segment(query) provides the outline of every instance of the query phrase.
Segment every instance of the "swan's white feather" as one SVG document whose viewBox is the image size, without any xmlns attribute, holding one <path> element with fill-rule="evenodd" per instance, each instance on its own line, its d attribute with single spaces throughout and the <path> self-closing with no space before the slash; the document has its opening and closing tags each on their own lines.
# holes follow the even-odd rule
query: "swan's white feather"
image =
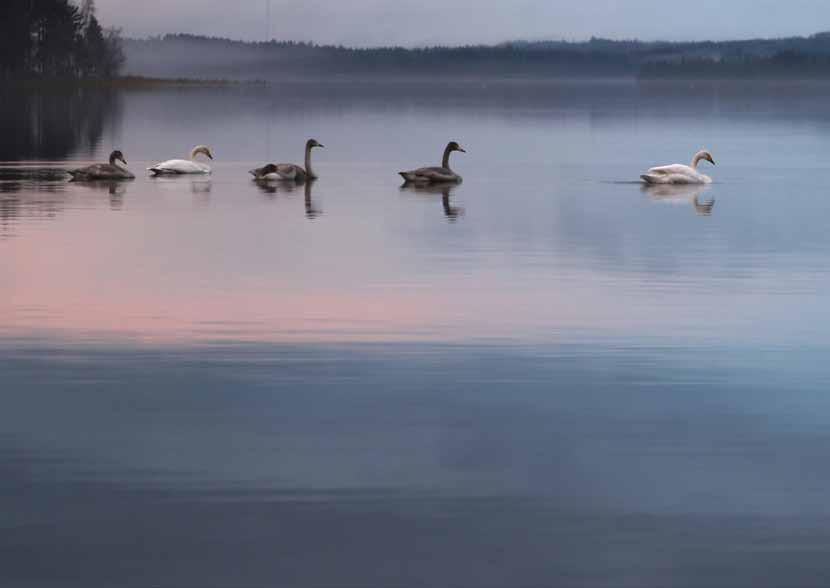
<svg viewBox="0 0 830 588">
<path fill-rule="evenodd" d="M 679 164 L 668 165 L 650 168 L 641 178 L 647 183 L 652 184 L 708 184 L 712 182 L 711 178 L 699 172 L 690 166 Z"/>
<path fill-rule="evenodd" d="M 679 174 L 692 176 L 698 174 L 695 170 L 689 166 L 680 164 L 671 164 L 673 165 L 668 165 L 650 168 L 647 173 L 653 175 L 670 175 Z"/>
<path fill-rule="evenodd" d="M 159 163 L 148 169 L 158 174 L 210 174 L 211 170 L 210 166 L 199 162 L 180 159 L 175 159 Z"/>
<path fill-rule="evenodd" d="M 676 185 L 687 184 L 707 184 L 712 183 L 711 177 L 695 172 L 691 174 L 685 173 L 651 173 L 651 169 L 650 172 L 641 176 L 644 181 L 649 184 L 672 184 Z"/>
</svg>

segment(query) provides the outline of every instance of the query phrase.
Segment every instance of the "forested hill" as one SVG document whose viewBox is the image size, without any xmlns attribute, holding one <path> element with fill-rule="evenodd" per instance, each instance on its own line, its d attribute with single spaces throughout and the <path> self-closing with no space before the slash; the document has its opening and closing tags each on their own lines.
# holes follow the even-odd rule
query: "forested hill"
<svg viewBox="0 0 830 588">
<path fill-rule="evenodd" d="M 407 77 L 430 76 L 473 77 L 490 76 L 543 77 L 790 77 L 830 78 L 830 32 L 807 37 L 683 43 L 627 41 L 596 39 L 584 42 L 513 42 L 490 46 L 440 47 L 406 49 L 398 47 L 363 49 L 278 41 L 255 43 L 186 35 L 172 35 L 140 40 L 126 40 L 127 73 L 146 76 L 273 80 L 282 78 L 348 76 L 386 76 Z"/>
<path fill-rule="evenodd" d="M 335 75 L 380 75 L 385 76 L 450 75 L 476 76 L 485 75 L 579 75 L 588 69 L 595 75 L 612 76 L 632 74 L 631 62 L 625 54 L 609 51 L 595 51 L 584 45 L 563 46 L 552 49 L 517 47 L 509 44 L 494 46 L 438 47 L 411 49 L 396 47 L 363 49 L 290 42 L 251 43 L 186 35 L 169 35 L 164 37 L 145 40 L 127 40 L 125 44 L 127 59 L 126 71 L 132 75 L 246 79 L 272 79 L 286 77 L 327 77 Z"/>
</svg>

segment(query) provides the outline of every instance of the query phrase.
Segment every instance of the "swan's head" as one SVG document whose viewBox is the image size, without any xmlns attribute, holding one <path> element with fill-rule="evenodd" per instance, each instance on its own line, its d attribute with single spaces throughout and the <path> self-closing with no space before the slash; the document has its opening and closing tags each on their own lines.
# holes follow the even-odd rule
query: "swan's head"
<svg viewBox="0 0 830 588">
<path fill-rule="evenodd" d="M 464 149 L 455 141 L 453 141 L 448 144 L 447 149 L 449 151 L 456 151 L 464 153 L 466 153 L 465 149 Z"/>
<path fill-rule="evenodd" d="M 195 159 L 196 155 L 202 154 L 212 160 L 213 158 L 212 154 L 208 146 L 201 145 L 193 148 L 191 155 L 191 159 Z"/>
<path fill-rule="evenodd" d="M 716 165 L 714 160 L 711 154 L 708 150 L 701 150 L 695 157 L 695 161 L 700 161 L 704 160 L 709 162 L 713 165 Z"/>
<path fill-rule="evenodd" d="M 122 162 L 125 166 L 127 163 L 122 152 L 120 150 L 116 150 L 111 153 L 109 160 L 111 162 L 109 163 L 114 165 L 115 162 L 118 161 Z"/>
<path fill-rule="evenodd" d="M 311 149 L 316 147 L 323 148 L 325 146 L 315 139 L 314 140 L 313 138 L 308 140 L 306 144 L 306 148 L 310 150 Z"/>
</svg>

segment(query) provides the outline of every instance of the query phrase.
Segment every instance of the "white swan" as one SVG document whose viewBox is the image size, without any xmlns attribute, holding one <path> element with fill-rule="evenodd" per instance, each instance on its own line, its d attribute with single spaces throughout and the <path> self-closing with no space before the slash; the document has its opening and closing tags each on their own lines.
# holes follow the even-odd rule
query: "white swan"
<svg viewBox="0 0 830 588">
<path fill-rule="evenodd" d="M 648 184 L 707 184 L 712 183 L 712 179 L 698 171 L 697 168 L 700 161 L 705 160 L 715 165 L 715 163 L 710 153 L 705 150 L 701 150 L 694 157 L 690 166 L 679 164 L 650 168 L 645 174 L 641 175 L 641 179 Z"/>
<path fill-rule="evenodd" d="M 202 154 L 212 160 L 213 158 L 210 150 L 207 146 L 201 145 L 193 148 L 189 160 L 178 159 L 170 160 L 156 164 L 148 169 L 152 174 L 157 175 L 199 174 L 211 174 L 211 168 L 206 164 L 195 161 L 197 155 Z"/>
</svg>

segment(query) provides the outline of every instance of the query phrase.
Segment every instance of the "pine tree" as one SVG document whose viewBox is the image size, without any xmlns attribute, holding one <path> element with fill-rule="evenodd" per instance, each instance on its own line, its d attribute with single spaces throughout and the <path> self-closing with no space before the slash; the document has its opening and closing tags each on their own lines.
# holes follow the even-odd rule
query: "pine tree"
<svg viewBox="0 0 830 588">
<path fill-rule="evenodd" d="M 82 17 L 82 25 L 85 33 L 95 15 L 96 10 L 95 5 L 95 0 L 82 0 L 80 7 L 80 13 Z"/>
</svg>

